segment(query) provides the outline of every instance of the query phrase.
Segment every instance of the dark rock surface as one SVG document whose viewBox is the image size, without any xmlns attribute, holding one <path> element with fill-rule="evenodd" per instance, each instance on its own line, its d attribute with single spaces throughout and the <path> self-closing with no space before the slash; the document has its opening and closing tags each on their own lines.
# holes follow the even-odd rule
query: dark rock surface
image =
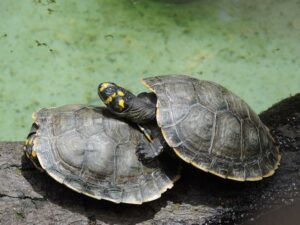
<svg viewBox="0 0 300 225">
<path fill-rule="evenodd" d="M 118 205 L 105 201 L 97 201 L 76 193 L 53 180 L 45 174 L 38 171 L 23 155 L 21 142 L 0 142 L 0 225 L 23 224 L 161 224 L 240 224 L 245 221 L 254 220 L 274 210 L 287 206 L 293 207 L 293 203 L 300 200 L 300 93 L 280 102 L 261 114 L 260 117 L 269 128 L 280 145 L 282 159 L 280 167 L 273 176 L 258 182 L 247 182 L 243 183 L 225 180 L 203 172 L 186 165 L 183 170 L 182 177 L 177 183 L 158 200 L 138 206 L 122 204 Z"/>
</svg>

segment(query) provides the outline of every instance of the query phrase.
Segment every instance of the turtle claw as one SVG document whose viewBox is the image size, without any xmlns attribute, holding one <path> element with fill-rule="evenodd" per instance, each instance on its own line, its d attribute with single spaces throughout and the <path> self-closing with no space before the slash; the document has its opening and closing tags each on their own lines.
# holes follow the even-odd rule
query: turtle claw
<svg viewBox="0 0 300 225">
<path fill-rule="evenodd" d="M 136 150 L 136 154 L 138 158 L 138 160 L 144 163 L 148 163 L 152 161 L 156 156 L 151 150 L 150 146 L 149 146 L 145 143 L 139 143 L 137 146 Z"/>
</svg>

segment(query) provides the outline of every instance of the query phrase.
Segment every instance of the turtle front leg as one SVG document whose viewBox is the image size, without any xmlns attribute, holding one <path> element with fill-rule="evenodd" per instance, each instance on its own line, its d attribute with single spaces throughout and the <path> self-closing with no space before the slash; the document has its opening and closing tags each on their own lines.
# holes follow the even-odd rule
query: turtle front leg
<svg viewBox="0 0 300 225">
<path fill-rule="evenodd" d="M 137 145 L 136 154 L 139 160 L 146 163 L 150 162 L 162 153 L 166 147 L 166 143 L 159 138 L 156 138 L 151 141 L 145 140 L 142 141 Z"/>
</svg>

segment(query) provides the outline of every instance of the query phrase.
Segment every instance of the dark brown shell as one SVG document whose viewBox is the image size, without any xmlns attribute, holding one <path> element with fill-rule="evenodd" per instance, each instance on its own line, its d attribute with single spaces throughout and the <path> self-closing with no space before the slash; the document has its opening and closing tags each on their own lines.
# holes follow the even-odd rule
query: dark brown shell
<svg viewBox="0 0 300 225">
<path fill-rule="evenodd" d="M 139 204 L 159 198 L 163 192 L 172 187 L 174 182 L 179 178 L 179 165 L 175 163 L 169 163 L 165 161 L 156 160 L 149 165 L 145 165 L 140 162 L 135 155 L 136 147 L 139 141 L 145 137 L 139 130 L 122 121 L 115 118 L 104 108 L 79 105 L 68 105 L 63 107 L 43 109 L 33 114 L 34 121 L 39 127 L 34 142 L 34 150 L 36 151 L 38 159 L 43 169 L 52 177 L 59 182 L 76 191 L 97 199 L 105 199 L 118 203 L 122 202 L 124 203 Z"/>
<path fill-rule="evenodd" d="M 222 86 L 209 81 L 199 80 L 188 76 L 180 75 L 171 75 L 146 78 L 143 81 L 146 86 L 156 93 L 158 99 L 157 106 L 157 121 L 167 142 L 183 160 L 194 165 L 202 170 L 207 171 L 221 177 L 241 181 L 249 180 L 250 181 L 259 180 L 265 177 L 272 175 L 279 164 L 280 158 L 279 151 L 272 138 L 267 127 L 263 124 L 257 115 L 243 100 Z"/>
</svg>

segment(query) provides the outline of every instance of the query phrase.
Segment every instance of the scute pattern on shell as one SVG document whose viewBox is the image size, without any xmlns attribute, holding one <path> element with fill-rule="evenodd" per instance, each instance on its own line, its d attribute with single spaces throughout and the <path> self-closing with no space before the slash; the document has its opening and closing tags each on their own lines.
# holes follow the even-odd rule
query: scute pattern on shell
<svg viewBox="0 0 300 225">
<path fill-rule="evenodd" d="M 167 142 L 181 158 L 199 168 L 221 177 L 240 181 L 251 180 L 259 180 L 265 177 L 272 175 L 279 164 L 280 159 L 279 150 L 269 132 L 267 127 L 261 122 L 259 118 L 243 100 L 225 88 L 213 82 L 200 80 L 184 75 L 171 75 L 152 77 L 143 79 L 143 83 L 157 95 L 157 121 Z"/>
<path fill-rule="evenodd" d="M 137 158 L 135 154 L 136 146 L 139 141 L 145 137 L 139 130 L 120 120 L 112 116 L 105 108 L 80 105 L 68 105 L 63 107 L 43 109 L 33 114 L 33 118 L 39 127 L 34 142 L 34 147 L 41 165 L 49 175 L 59 182 L 78 192 L 97 199 L 105 199 L 118 203 L 122 202 L 124 203 L 139 204 L 159 198 L 163 192 L 172 187 L 174 182 L 179 178 L 178 164 L 174 163 L 162 162 L 159 160 L 154 160 L 151 164 L 143 165 Z"/>
</svg>

